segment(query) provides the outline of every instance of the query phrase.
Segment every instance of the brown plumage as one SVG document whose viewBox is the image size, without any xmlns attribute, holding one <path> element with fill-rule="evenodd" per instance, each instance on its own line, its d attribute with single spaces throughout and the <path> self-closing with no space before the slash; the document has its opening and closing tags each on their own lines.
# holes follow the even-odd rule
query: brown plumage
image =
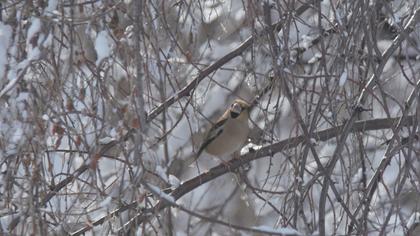
<svg viewBox="0 0 420 236">
<path fill-rule="evenodd" d="M 250 105 L 246 102 L 237 98 L 217 121 L 209 131 L 196 156 L 195 161 L 200 156 L 203 151 L 215 156 L 226 156 L 240 150 L 248 138 L 249 130 L 248 120 L 249 118 L 249 111 Z"/>
</svg>

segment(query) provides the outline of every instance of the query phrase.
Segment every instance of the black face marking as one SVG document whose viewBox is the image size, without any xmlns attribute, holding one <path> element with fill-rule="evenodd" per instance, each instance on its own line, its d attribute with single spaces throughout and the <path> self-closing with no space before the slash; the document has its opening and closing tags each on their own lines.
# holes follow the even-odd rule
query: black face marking
<svg viewBox="0 0 420 236">
<path fill-rule="evenodd" d="M 241 105 L 237 103 L 233 103 L 231 106 L 230 110 L 230 114 L 231 118 L 233 118 L 234 119 L 238 117 L 242 111 L 242 109 Z"/>
<path fill-rule="evenodd" d="M 241 114 L 239 113 L 238 113 L 231 111 L 230 114 L 231 118 L 235 119 L 236 118 Z"/>
</svg>

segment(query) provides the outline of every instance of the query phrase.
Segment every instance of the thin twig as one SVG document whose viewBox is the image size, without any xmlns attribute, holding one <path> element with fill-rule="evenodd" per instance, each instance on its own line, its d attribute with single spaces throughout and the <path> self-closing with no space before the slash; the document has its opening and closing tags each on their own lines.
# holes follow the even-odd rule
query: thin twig
<svg viewBox="0 0 420 236">
<path fill-rule="evenodd" d="M 209 171 L 184 182 L 169 194 L 176 200 L 204 184 L 213 180 L 220 176 L 232 171 L 236 171 L 239 167 L 255 160 L 274 155 L 275 154 L 295 147 L 305 142 L 304 134 L 296 137 L 286 139 L 281 141 L 264 147 L 254 152 L 249 152 L 243 155 L 239 158 L 233 159 L 226 163 L 224 163 L 210 169 Z M 350 131 L 351 133 L 358 132 L 387 129 L 392 128 L 402 117 L 397 117 L 395 118 L 390 118 L 366 120 L 355 122 Z M 340 135 L 345 125 L 335 127 L 330 128 L 313 133 L 313 138 L 319 142 L 326 141 Z M 140 223 L 146 221 L 150 215 L 151 212 L 158 212 L 170 205 L 164 202 L 157 202 L 153 208 L 147 209 L 142 209 L 141 213 L 131 220 L 133 222 Z M 83 234 L 92 228 L 92 225 L 95 226 L 103 223 L 108 216 L 104 216 L 94 222 L 71 234 L 75 236 Z M 412 126 L 415 120 L 415 116 L 409 116 L 401 122 L 401 126 Z M 112 216 L 116 216 L 125 210 L 132 209 L 124 205 L 124 210 L 116 209 L 118 210 L 113 211 Z M 138 203 L 132 203 L 128 206 L 133 206 Z"/>
</svg>

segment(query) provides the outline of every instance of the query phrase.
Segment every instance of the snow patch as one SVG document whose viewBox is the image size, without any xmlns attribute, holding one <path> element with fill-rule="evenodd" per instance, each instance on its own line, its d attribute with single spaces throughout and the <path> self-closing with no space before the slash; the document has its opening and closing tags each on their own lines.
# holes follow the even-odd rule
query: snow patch
<svg viewBox="0 0 420 236">
<path fill-rule="evenodd" d="M 407 223 L 407 227 L 410 228 L 415 227 L 415 224 L 420 224 L 420 212 L 414 212 L 410 217 Z"/>
<path fill-rule="evenodd" d="M 340 77 L 339 82 L 339 86 L 342 87 L 343 87 L 347 80 L 348 76 L 347 70 L 345 68 L 341 76 Z"/>
<path fill-rule="evenodd" d="M 262 226 L 257 226 L 252 228 L 256 229 L 260 231 L 264 231 L 266 233 L 276 234 L 287 235 L 303 235 L 294 229 L 290 228 L 281 228 L 275 229 L 269 226 L 264 225 L 260 225 Z"/>
<path fill-rule="evenodd" d="M 163 166 L 158 165 L 157 167 L 156 165 L 156 174 L 160 175 L 158 176 L 160 177 L 167 182 L 169 182 L 168 179 L 166 172 L 162 167 Z"/>
<path fill-rule="evenodd" d="M 249 143 L 243 147 L 240 152 L 240 155 L 243 155 L 249 152 L 249 150 L 257 151 L 258 150 L 262 148 L 263 147 L 262 145 L 258 145 L 253 143 Z"/>
<path fill-rule="evenodd" d="M 177 177 L 173 175 L 169 175 L 169 182 L 172 186 L 176 188 L 180 186 L 181 182 Z"/>
<path fill-rule="evenodd" d="M 107 197 L 103 200 L 103 201 L 99 203 L 99 206 L 102 208 L 107 208 L 110 204 L 112 202 L 112 198 L 113 197 L 109 196 Z"/>
<path fill-rule="evenodd" d="M 35 34 L 39 32 L 41 29 L 42 24 L 40 19 L 35 17 L 30 21 L 32 22 L 30 27 L 29 28 L 27 32 L 27 44 L 30 44 L 31 39 L 35 36 Z"/>
<path fill-rule="evenodd" d="M 158 187 L 147 183 L 144 184 L 150 189 L 153 194 L 157 195 L 162 199 L 171 203 L 175 204 L 175 199 L 171 196 L 167 194 L 162 190 Z"/>
<path fill-rule="evenodd" d="M 48 5 L 46 9 L 45 10 L 46 14 L 44 15 L 48 16 L 52 15 L 56 10 L 58 5 L 58 1 L 56 0 L 49 0 L 48 3 Z"/>
<path fill-rule="evenodd" d="M 103 60 L 111 55 L 113 44 L 109 35 L 107 31 L 102 31 L 98 33 L 98 34 L 95 41 L 95 50 L 97 54 L 97 55 L 96 65 L 99 65 L 102 61 Z"/>
</svg>

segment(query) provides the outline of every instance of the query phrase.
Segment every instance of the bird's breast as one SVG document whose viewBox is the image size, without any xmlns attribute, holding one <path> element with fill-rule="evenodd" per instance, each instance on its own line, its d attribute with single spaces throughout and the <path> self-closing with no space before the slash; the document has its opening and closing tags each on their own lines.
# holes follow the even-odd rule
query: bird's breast
<svg viewBox="0 0 420 236">
<path fill-rule="evenodd" d="M 206 149 L 206 152 L 212 155 L 219 156 L 224 156 L 231 155 L 234 151 L 239 151 L 246 141 L 248 137 L 249 131 L 247 120 L 241 121 L 236 121 L 228 120 L 225 125 L 223 130 L 219 137 L 218 137 L 211 143 L 210 143 Z"/>
</svg>

